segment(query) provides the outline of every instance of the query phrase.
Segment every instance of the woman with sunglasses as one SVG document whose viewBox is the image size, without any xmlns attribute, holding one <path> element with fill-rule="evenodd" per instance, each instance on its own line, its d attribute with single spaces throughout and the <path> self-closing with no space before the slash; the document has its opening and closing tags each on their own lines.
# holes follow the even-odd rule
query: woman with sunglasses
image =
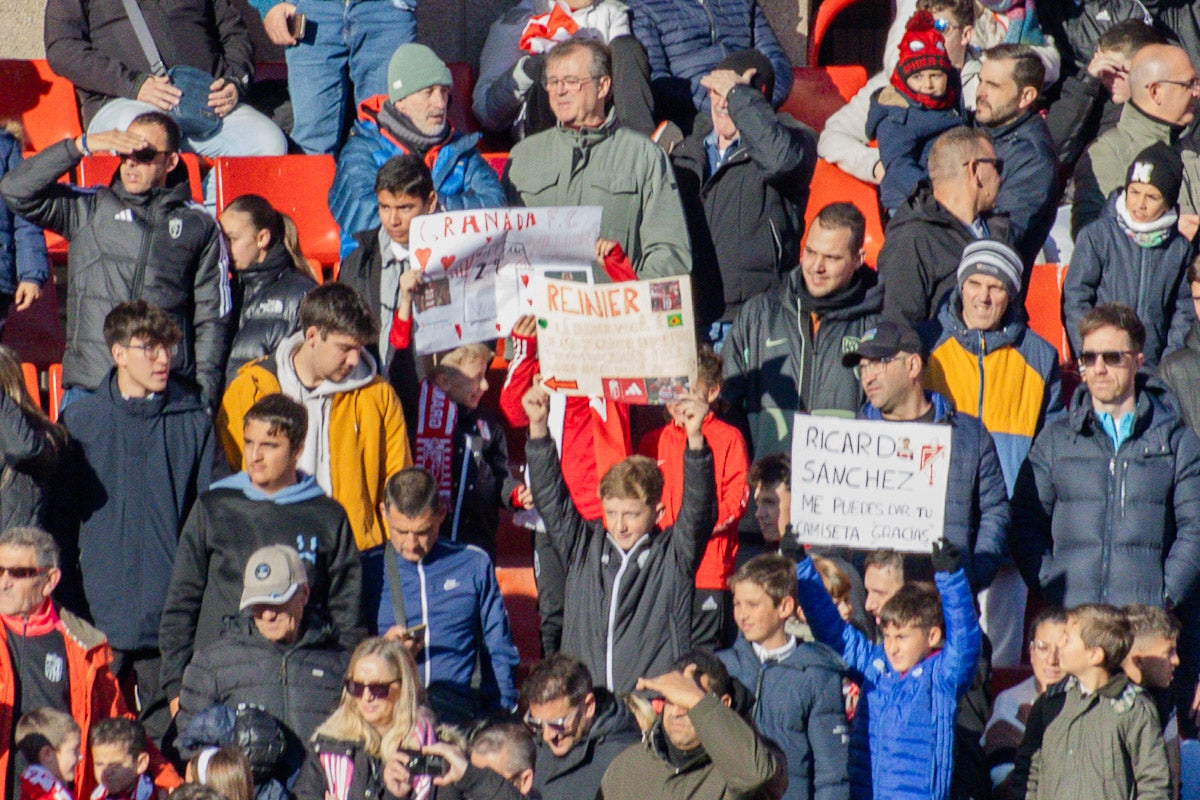
<svg viewBox="0 0 1200 800">
<path fill-rule="evenodd" d="M 393 787 L 385 789 L 384 772 L 388 761 L 394 758 L 398 749 L 417 750 L 436 741 L 432 713 L 422 705 L 423 693 L 413 659 L 401 642 L 377 637 L 364 640 L 352 653 L 339 706 L 314 734 L 309 756 L 293 788 L 297 800 L 342 800 L 399 796 Z M 430 798 L 434 796 L 430 777 L 415 774 L 410 780 L 410 798 Z"/>
</svg>

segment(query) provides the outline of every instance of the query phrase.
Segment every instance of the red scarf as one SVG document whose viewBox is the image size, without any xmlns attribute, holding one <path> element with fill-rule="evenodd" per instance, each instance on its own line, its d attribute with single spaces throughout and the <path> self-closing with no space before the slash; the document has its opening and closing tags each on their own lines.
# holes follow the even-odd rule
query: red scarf
<svg viewBox="0 0 1200 800">
<path fill-rule="evenodd" d="M 922 107 L 932 110 L 945 110 L 954 107 L 957 101 L 957 95 L 952 82 L 948 80 L 946 93 L 941 98 L 922 94 L 912 91 L 900 76 L 898 70 L 894 70 L 891 77 L 891 85 L 906 98 Z"/>
<path fill-rule="evenodd" d="M 414 461 L 415 465 L 429 471 L 437 484 L 444 507 L 448 507 L 453 493 L 453 435 L 457 419 L 457 405 L 427 377 L 421 384 L 418 414 L 418 423 Z"/>
<path fill-rule="evenodd" d="M 523 31 L 519 43 L 520 50 L 534 54 L 545 53 L 559 43 L 570 39 L 579 30 L 579 26 L 572 16 L 570 8 L 556 0 L 549 13 L 531 17 Z"/>
</svg>

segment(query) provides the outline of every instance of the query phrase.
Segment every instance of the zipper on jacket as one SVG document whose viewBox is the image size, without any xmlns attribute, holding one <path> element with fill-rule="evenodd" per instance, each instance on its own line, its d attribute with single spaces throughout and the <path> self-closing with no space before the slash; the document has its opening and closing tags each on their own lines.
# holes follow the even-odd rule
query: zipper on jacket
<svg viewBox="0 0 1200 800">
<path fill-rule="evenodd" d="M 715 19 L 710 8 L 705 0 L 698 0 L 698 3 L 705 12 L 709 22 L 710 40 L 710 45 L 714 45 L 717 44 Z"/>
<path fill-rule="evenodd" d="M 133 278 L 132 293 L 131 299 L 135 300 L 142 299 L 142 291 L 144 287 L 145 274 L 153 233 L 157 229 L 158 215 L 158 206 L 154 203 L 151 207 L 148 229 L 143 237 L 138 260 Z"/>
<path fill-rule="evenodd" d="M 424 684 L 427 689 L 431 684 L 431 676 L 430 633 L 429 623 L 426 578 L 423 566 L 423 559 L 416 564 L 419 578 L 421 598 L 421 608 L 422 622 L 425 626 L 423 641 L 424 645 L 423 649 L 424 665 Z"/>
<path fill-rule="evenodd" d="M 979 331 L 979 350 L 977 358 L 979 382 L 978 387 L 978 410 L 977 417 L 981 422 L 984 418 L 984 393 L 985 381 L 984 364 L 986 353 L 986 339 L 984 331 Z"/>
<path fill-rule="evenodd" d="M 607 685 L 610 691 L 615 691 L 615 686 L 613 674 L 613 645 L 615 625 L 621 580 L 634 550 L 637 546 L 626 552 L 614 545 L 621 558 L 621 564 L 614 578 L 611 595 L 606 636 L 606 677 Z M 646 538 L 645 536 L 638 544 Z"/>
<path fill-rule="evenodd" d="M 1101 601 L 1105 601 L 1108 596 L 1108 583 L 1110 571 L 1113 522 L 1113 510 L 1110 506 L 1106 514 L 1101 567 L 1102 567 L 1101 582 Z M 1117 476 L 1117 455 L 1114 447 L 1114 453 L 1109 462 L 1109 483 L 1107 496 L 1111 498 L 1117 496 L 1118 481 Z M 1102 431 L 1106 439 L 1108 434 Z"/>
</svg>

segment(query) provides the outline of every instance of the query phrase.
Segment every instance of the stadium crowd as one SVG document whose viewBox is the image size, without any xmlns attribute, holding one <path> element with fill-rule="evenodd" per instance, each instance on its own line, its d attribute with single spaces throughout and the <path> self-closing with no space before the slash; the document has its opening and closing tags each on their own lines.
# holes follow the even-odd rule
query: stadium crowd
<svg viewBox="0 0 1200 800">
<path fill-rule="evenodd" d="M 471 105 L 490 136 L 514 142 L 501 175 L 449 120 L 454 77 L 418 36 L 414 0 L 252 2 L 272 42 L 286 48 L 290 116 L 255 106 L 253 49 L 243 18 L 229 0 L 49 0 L 44 17 L 47 61 L 78 93 L 84 134 L 24 155 L 18 125 L 0 136 L 0 319 L 30 309 L 51 279 L 43 229 L 66 239 L 64 389 L 54 421 L 28 392 L 18 352 L 0 345 L 0 769 L 4 797 L 25 800 L 332 800 L 725 798 L 975 800 L 1196 796 L 1200 705 L 1200 165 L 1200 14 L 1185 0 L 899 0 L 880 71 L 817 132 L 782 111 L 794 72 L 759 3 L 749 0 L 520 0 L 490 25 Z M 537 318 L 521 316 L 503 342 L 502 386 L 489 342 L 421 356 L 415 311 L 430 301 L 411 227 L 424 213 L 509 206 L 602 208 L 593 272 L 598 283 L 692 275 L 697 379 L 662 407 L 558 394 L 540 380 Z M 798 413 L 874 421 L 901 436 L 906 424 L 942 425 L 951 443 L 942 529 L 925 553 L 806 543 L 792 501 L 792 436 Z M 183 157 L 275 156 L 290 151 L 337 158 L 328 206 L 340 234 L 340 264 L 329 281 L 301 253 L 295 222 L 254 193 L 217 206 L 212 173 L 192 187 Z M 522 664 L 494 563 L 511 536 L 534 551 L 538 636 Z M 1027 302 L 1036 264 L 1061 263 L 1062 351 L 1032 330 Z M 878 187 L 878 208 L 808 204 L 819 157 Z M 85 157 L 106 152 L 120 161 L 109 185 L 82 188 L 69 181 Z M 876 265 L 866 263 L 867 215 L 887 223 Z"/>
</svg>

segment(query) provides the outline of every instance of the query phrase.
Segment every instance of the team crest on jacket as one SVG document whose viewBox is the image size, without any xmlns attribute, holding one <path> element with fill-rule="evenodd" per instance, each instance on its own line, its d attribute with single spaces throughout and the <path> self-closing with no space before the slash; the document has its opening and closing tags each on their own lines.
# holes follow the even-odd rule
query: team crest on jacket
<svg viewBox="0 0 1200 800">
<path fill-rule="evenodd" d="M 861 343 L 861 337 L 857 336 L 843 336 L 841 343 L 841 351 L 842 355 L 856 351 Z"/>
<path fill-rule="evenodd" d="M 168 230 L 169 236 L 173 239 L 178 239 L 182 233 L 183 227 L 183 221 L 179 218 L 173 218 L 168 221 Z"/>
<path fill-rule="evenodd" d="M 65 674 L 65 662 L 63 658 L 56 654 L 47 654 L 45 658 L 44 667 L 44 675 L 47 680 L 53 683 L 57 683 L 62 681 Z"/>
</svg>

